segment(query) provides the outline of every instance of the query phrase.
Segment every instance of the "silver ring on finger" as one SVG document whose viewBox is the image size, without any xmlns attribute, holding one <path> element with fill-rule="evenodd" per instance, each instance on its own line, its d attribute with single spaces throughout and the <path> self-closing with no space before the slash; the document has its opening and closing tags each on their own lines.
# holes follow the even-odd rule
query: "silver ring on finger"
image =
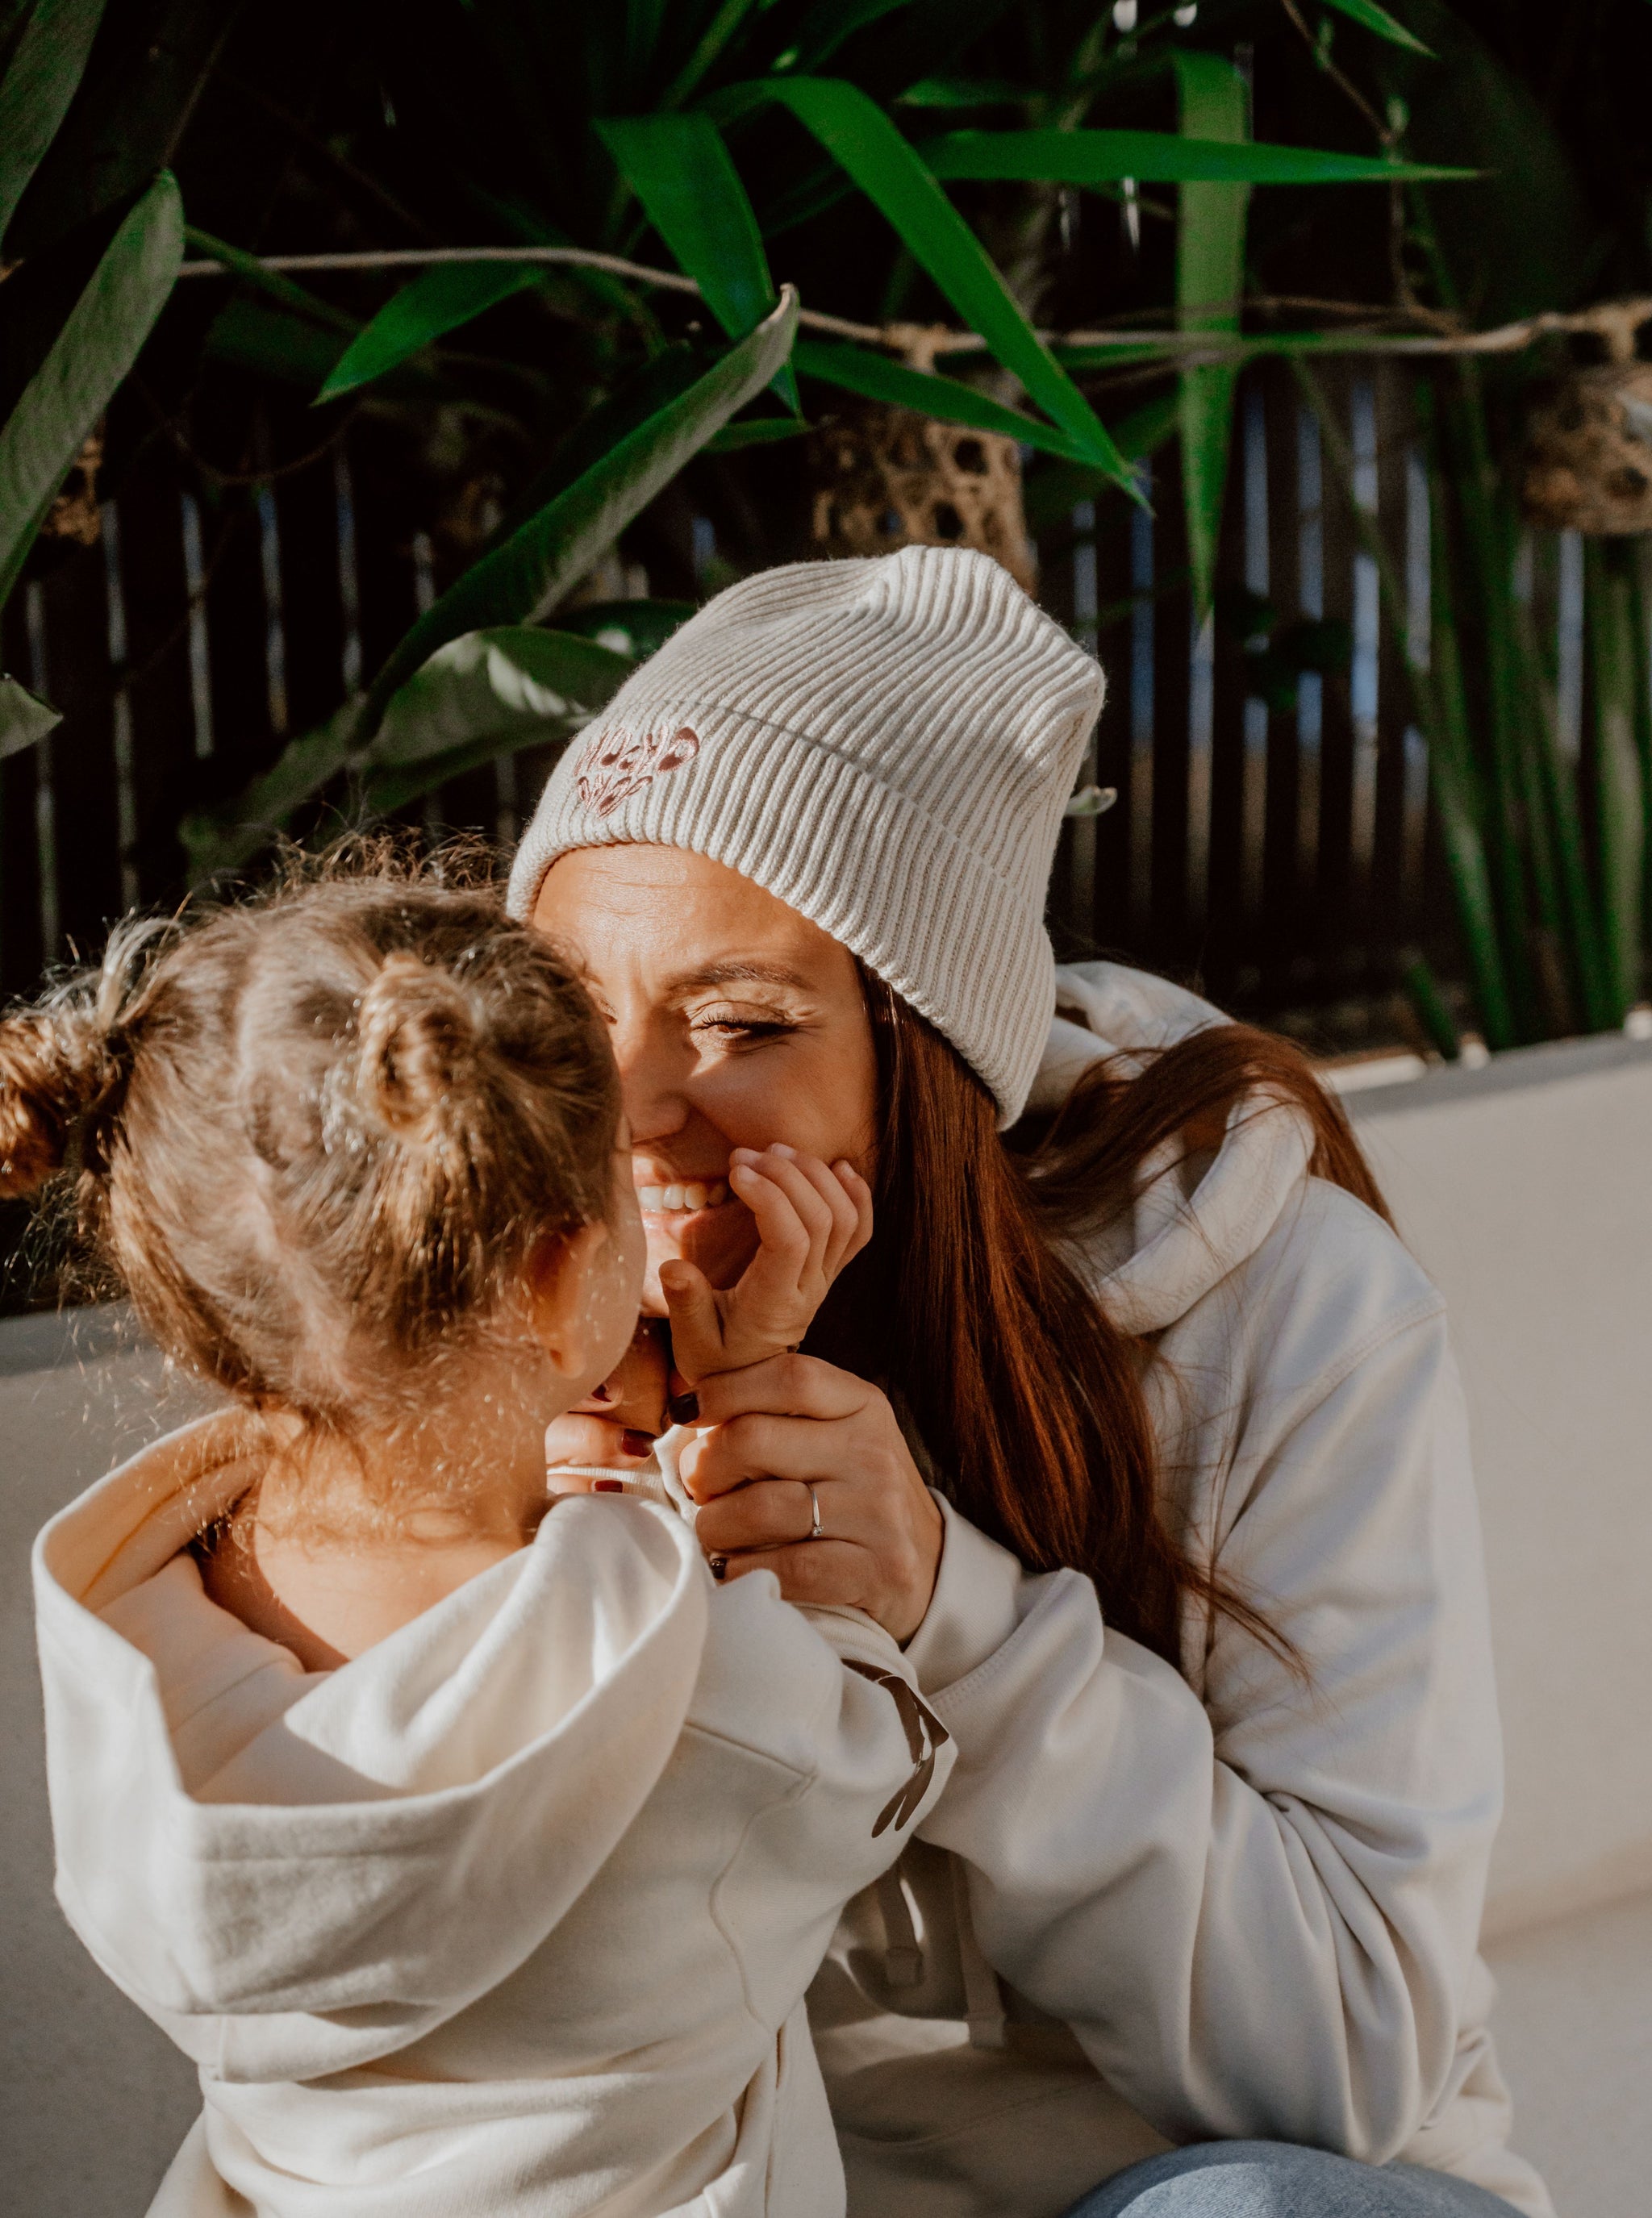
<svg viewBox="0 0 1652 2218">
<path fill-rule="evenodd" d="M 819 1501 L 816 1486 L 813 1483 L 804 1482 L 810 1497 L 811 1515 L 810 1530 L 804 1538 L 808 1541 L 817 1541 L 823 1536 Z"/>
</svg>

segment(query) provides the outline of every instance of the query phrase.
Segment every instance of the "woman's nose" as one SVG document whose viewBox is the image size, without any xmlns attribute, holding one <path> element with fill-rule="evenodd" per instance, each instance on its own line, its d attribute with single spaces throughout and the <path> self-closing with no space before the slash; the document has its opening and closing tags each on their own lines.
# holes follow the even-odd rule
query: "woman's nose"
<svg viewBox="0 0 1652 2218">
<path fill-rule="evenodd" d="M 612 1027 L 611 1041 L 620 1080 L 624 1108 L 630 1128 L 633 1148 L 641 1147 L 676 1135 L 687 1122 L 691 1111 L 671 1059 L 644 1027 L 630 1027 L 621 1023 Z"/>
</svg>

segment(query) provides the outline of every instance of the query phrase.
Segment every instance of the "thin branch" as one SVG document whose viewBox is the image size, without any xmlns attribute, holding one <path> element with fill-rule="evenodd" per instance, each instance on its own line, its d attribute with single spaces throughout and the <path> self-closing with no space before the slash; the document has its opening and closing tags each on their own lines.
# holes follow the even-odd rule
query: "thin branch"
<svg viewBox="0 0 1652 2218">
<path fill-rule="evenodd" d="M 1378 112 L 1351 77 L 1332 61 L 1329 46 L 1332 26 L 1326 18 L 1318 39 L 1311 32 L 1295 0 L 1281 0 L 1285 13 L 1309 49 L 1316 66 L 1344 93 L 1370 127 L 1384 153 L 1397 161 L 1406 122 L 1402 106 L 1397 115 L 1392 108 L 1386 118 Z M 1389 216 L 1389 259 L 1397 296 L 1404 307 L 1413 309 L 1419 306 L 1405 260 L 1405 205 L 1403 190 L 1397 181 L 1388 185 Z"/>
<path fill-rule="evenodd" d="M 1306 22 L 1295 0 L 1281 0 L 1285 13 L 1308 47 L 1315 64 L 1357 108 L 1386 151 L 1391 148 L 1398 134 L 1376 111 L 1361 90 L 1332 59 L 1328 48 L 1321 44 Z"/>
<path fill-rule="evenodd" d="M 1326 334 L 1240 335 L 1228 340 L 1195 331 L 1115 328 L 1039 332 L 1046 343 L 1067 347 L 1192 352 L 1202 362 L 1285 350 L 1307 337 L 1326 351 L 1426 356 L 1497 355 L 1519 351 L 1547 335 L 1587 334 L 1603 338 L 1615 360 L 1632 352 L 1632 333 L 1652 319 L 1652 297 L 1639 297 L 1567 313 L 1546 312 L 1487 331 L 1393 334 L 1349 330 Z M 258 257 L 266 270 L 282 272 L 366 271 L 458 263 L 513 263 L 589 268 L 699 298 L 698 282 L 679 272 L 661 270 L 591 249 L 536 246 L 382 250 Z M 875 326 L 803 308 L 798 322 L 810 329 L 909 355 L 920 335 L 926 351 L 940 355 L 985 350 L 985 341 L 972 332 L 897 323 Z M 231 265 L 208 258 L 182 263 L 181 277 L 233 276 Z M 1357 313 L 1357 304 L 1325 303 L 1339 313 Z"/>
</svg>

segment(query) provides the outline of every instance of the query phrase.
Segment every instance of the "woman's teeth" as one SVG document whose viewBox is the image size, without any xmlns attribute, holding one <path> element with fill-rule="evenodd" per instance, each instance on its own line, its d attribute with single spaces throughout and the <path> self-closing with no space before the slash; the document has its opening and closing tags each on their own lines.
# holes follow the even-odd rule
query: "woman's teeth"
<svg viewBox="0 0 1652 2218">
<path fill-rule="evenodd" d="M 729 1199 L 728 1186 L 721 1180 L 707 1183 L 697 1181 L 656 1186 L 646 1186 L 639 1189 L 638 1197 L 642 1211 L 652 1214 L 721 1207 Z"/>
</svg>

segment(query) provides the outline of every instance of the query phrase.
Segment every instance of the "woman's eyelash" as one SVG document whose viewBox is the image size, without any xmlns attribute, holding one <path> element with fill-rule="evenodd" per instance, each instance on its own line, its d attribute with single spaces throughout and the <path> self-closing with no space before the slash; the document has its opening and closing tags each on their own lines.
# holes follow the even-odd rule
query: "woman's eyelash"
<svg viewBox="0 0 1652 2218">
<path fill-rule="evenodd" d="M 793 1020 L 784 1017 L 751 1018 L 714 1013 L 703 1015 L 693 1021 L 690 1029 L 697 1032 L 711 1032 L 753 1038 L 778 1036 L 795 1031 L 798 1027 Z"/>
</svg>

